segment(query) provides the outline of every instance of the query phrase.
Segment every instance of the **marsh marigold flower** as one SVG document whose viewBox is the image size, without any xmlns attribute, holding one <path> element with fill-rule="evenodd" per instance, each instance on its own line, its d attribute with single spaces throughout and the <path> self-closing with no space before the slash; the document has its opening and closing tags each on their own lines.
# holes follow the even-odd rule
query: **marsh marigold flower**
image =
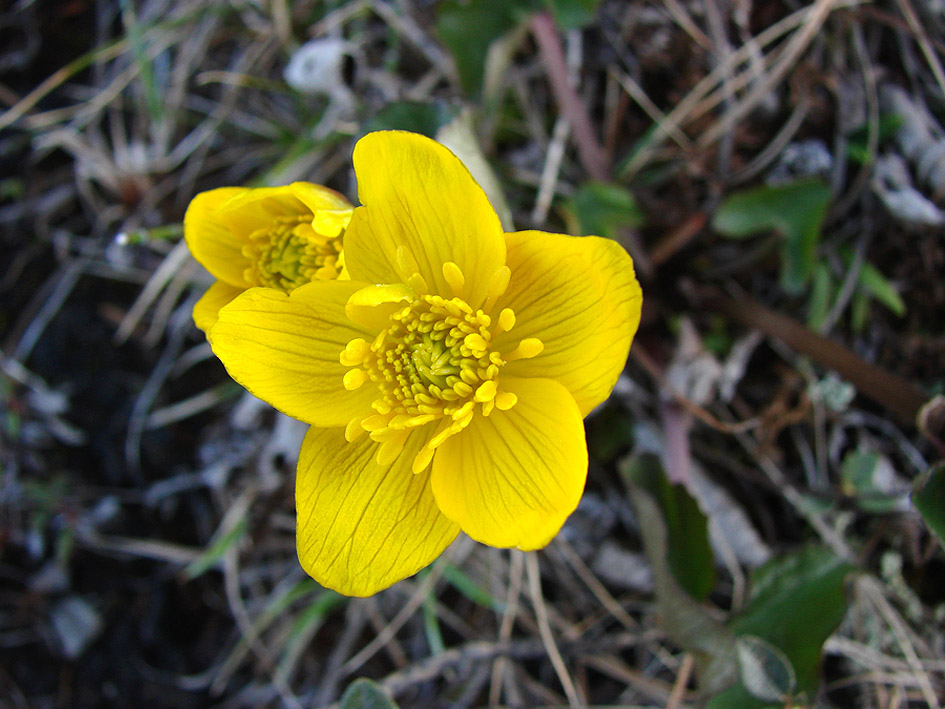
<svg viewBox="0 0 945 709">
<path fill-rule="evenodd" d="M 588 470 L 582 417 L 607 398 L 624 365 L 640 317 L 641 295 L 629 256 L 617 243 L 597 237 L 572 237 L 535 231 L 504 233 L 484 193 L 454 154 L 428 138 L 404 132 L 378 132 L 363 137 L 353 151 L 360 201 L 345 235 L 346 266 L 351 280 L 318 281 L 286 293 L 260 287 L 248 290 L 223 308 L 209 335 L 211 345 L 236 380 L 283 412 L 311 424 L 300 454 L 297 477 L 298 551 L 303 568 L 321 584 L 349 595 L 369 595 L 412 574 L 435 559 L 461 531 L 484 544 L 532 550 L 547 545 L 579 502 Z"/>
<path fill-rule="evenodd" d="M 314 280 L 334 280 L 341 272 L 342 237 L 354 208 L 341 195 L 323 186 L 302 182 L 297 182 L 286 186 L 266 188 L 225 187 L 198 194 L 191 202 L 185 214 L 184 231 L 185 239 L 194 257 L 218 279 L 195 305 L 193 314 L 196 325 L 207 333 L 216 320 L 219 309 L 248 288 L 256 286 L 270 287 L 286 292 Z"/>
</svg>

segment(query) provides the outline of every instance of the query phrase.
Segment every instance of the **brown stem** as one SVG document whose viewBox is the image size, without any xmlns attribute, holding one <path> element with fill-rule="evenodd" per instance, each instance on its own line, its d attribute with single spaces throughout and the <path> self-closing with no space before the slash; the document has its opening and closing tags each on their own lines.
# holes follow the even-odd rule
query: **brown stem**
<svg viewBox="0 0 945 709">
<path fill-rule="evenodd" d="M 595 179 L 605 181 L 610 177 L 610 161 L 594 133 L 592 122 L 580 97 L 568 80 L 568 73 L 563 49 L 552 18 L 549 13 L 543 11 L 535 14 L 531 19 L 531 29 L 539 48 L 539 52 L 546 71 L 559 108 L 571 124 L 581 163 L 589 175 Z"/>
<path fill-rule="evenodd" d="M 756 328 L 768 336 L 779 339 L 793 349 L 809 357 L 828 369 L 832 369 L 855 386 L 858 391 L 890 410 L 905 425 L 916 426 L 916 416 L 928 397 L 915 385 L 901 377 L 866 361 L 845 346 L 812 331 L 799 322 L 776 312 L 747 297 L 735 299 L 720 295 L 710 299 L 704 305 L 721 312 L 746 326 Z"/>
</svg>

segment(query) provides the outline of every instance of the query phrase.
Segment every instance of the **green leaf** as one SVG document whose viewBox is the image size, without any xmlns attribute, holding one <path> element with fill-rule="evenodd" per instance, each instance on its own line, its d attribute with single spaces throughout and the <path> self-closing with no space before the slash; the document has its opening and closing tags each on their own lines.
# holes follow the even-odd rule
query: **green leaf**
<svg viewBox="0 0 945 709">
<path fill-rule="evenodd" d="M 449 0 L 439 6 L 436 23 L 436 34 L 453 55 L 462 88 L 470 95 L 476 95 L 482 90 L 486 59 L 491 44 L 503 35 L 513 29 L 523 15 L 533 7 L 533 0 L 472 0 L 464 3 L 459 0 Z"/>
<path fill-rule="evenodd" d="M 940 463 L 915 480 L 912 496 L 913 503 L 928 527 L 938 538 L 941 543 L 945 546 L 945 463 Z"/>
<path fill-rule="evenodd" d="M 790 659 L 796 674 L 798 687 L 803 690 L 810 689 L 816 685 L 822 645 L 840 623 L 846 611 L 845 579 L 855 568 L 824 547 L 810 547 L 772 560 L 757 570 L 753 577 L 749 604 L 729 625 L 737 635 L 752 635 L 763 639 L 777 647 Z"/>
<path fill-rule="evenodd" d="M 445 561 L 443 569 L 443 578 L 469 600 L 483 607 L 499 612 L 504 611 L 505 607 L 504 601 L 497 599 L 484 589 L 474 580 L 454 564 Z"/>
<path fill-rule="evenodd" d="M 689 495 L 671 488 L 655 456 L 641 455 L 622 461 L 619 467 L 637 514 L 645 550 L 652 568 L 657 605 L 662 625 L 671 640 L 691 653 L 695 660 L 701 688 L 709 692 L 717 692 L 736 681 L 736 653 L 734 636 L 705 606 L 697 601 L 682 588 L 670 563 L 673 547 L 679 546 L 669 529 L 675 525 L 677 538 L 681 528 L 679 518 L 691 515 L 689 504 L 680 500 Z M 699 547 L 708 544 L 701 539 L 705 529 L 693 539 L 685 540 Z M 709 555 L 689 560 L 700 567 L 707 557 L 711 565 L 711 552 L 704 552 Z M 676 509 L 665 514 L 667 496 Z"/>
<path fill-rule="evenodd" d="M 189 564 L 183 571 L 184 578 L 189 580 L 198 577 L 214 566 L 222 557 L 231 546 L 239 542 L 248 530 L 248 520 L 244 517 L 238 520 L 228 530 L 217 529 L 216 538 L 202 555 Z"/>
<path fill-rule="evenodd" d="M 614 239 L 622 228 L 640 227 L 644 222 L 644 217 L 629 189 L 621 185 L 594 181 L 583 183 L 564 208 L 574 220 L 574 233 L 591 234 Z"/>
<path fill-rule="evenodd" d="M 599 462 L 606 463 L 613 461 L 618 455 L 627 451 L 634 438 L 634 418 L 620 407 L 609 405 L 603 407 L 595 413 L 594 417 L 586 421 L 586 431 L 588 448 L 591 455 Z"/>
<path fill-rule="evenodd" d="M 278 681 L 284 683 L 289 682 L 303 652 L 309 647 L 314 636 L 322 626 L 326 618 L 335 608 L 348 602 L 348 598 L 330 590 L 326 589 L 318 595 L 301 610 L 293 620 L 287 636 L 281 647 L 282 655 L 276 668 L 275 676 Z"/>
<path fill-rule="evenodd" d="M 713 218 L 712 225 L 716 231 L 731 238 L 743 238 L 770 230 L 778 231 L 783 237 L 781 284 L 786 291 L 796 294 L 801 292 L 807 284 L 813 271 L 820 234 L 831 196 L 829 188 L 818 179 L 807 179 L 780 185 L 765 185 L 731 195 L 720 205 Z"/>
<path fill-rule="evenodd" d="M 784 706 L 785 702 L 759 697 L 769 688 L 774 691 L 792 684 L 786 668 L 778 668 L 777 663 L 788 660 L 795 676 L 792 692 L 812 694 L 816 688 L 823 644 L 839 625 L 846 611 L 846 578 L 855 568 L 824 547 L 810 547 L 772 560 L 754 572 L 748 606 L 727 625 L 737 635 L 741 677 L 739 683 L 713 696 L 707 704 L 707 709 L 759 709 L 775 706 Z M 745 677 L 746 673 L 758 670 L 760 664 L 765 676 Z M 757 657 L 747 658 L 746 647 L 756 652 Z"/>
<path fill-rule="evenodd" d="M 578 29 L 594 21 L 597 16 L 597 11 L 601 0 L 545 0 L 545 4 L 549 6 L 554 17 L 556 25 L 563 30 Z"/>
<path fill-rule="evenodd" d="M 844 493 L 857 498 L 857 503 L 862 509 L 877 513 L 888 513 L 900 508 L 903 502 L 904 494 L 896 494 L 889 489 L 892 476 L 889 461 L 877 452 L 864 449 L 856 449 L 846 453 L 841 464 L 841 480 Z"/>
<path fill-rule="evenodd" d="M 762 639 L 752 636 L 746 635 L 738 638 L 736 644 L 741 682 L 744 688 L 755 698 L 782 703 L 790 696 L 796 686 L 796 679 L 793 668 L 789 660 L 779 649 Z"/>
<path fill-rule="evenodd" d="M 861 264 L 858 276 L 858 285 L 866 292 L 881 303 L 897 316 L 902 317 L 906 311 L 905 304 L 898 292 L 888 279 L 870 262 L 865 261 Z M 849 267 L 854 263 L 854 252 L 850 249 L 841 249 L 839 253 L 845 264 Z"/>
<path fill-rule="evenodd" d="M 437 131 L 456 117 L 456 112 L 442 102 L 430 102 L 402 101 L 388 104 L 363 124 L 361 135 L 380 130 L 404 130 L 422 134 L 431 138 L 435 138 Z"/>
<path fill-rule="evenodd" d="M 847 145 L 847 155 L 850 160 L 861 165 L 871 164 L 875 159 L 875 155 L 869 151 L 870 125 L 866 124 L 856 129 L 849 135 Z M 877 144 L 881 143 L 896 133 L 906 120 L 898 114 L 887 114 L 880 117 L 878 128 Z"/>
<path fill-rule="evenodd" d="M 359 678 L 350 684 L 342 695 L 339 705 L 341 709 L 397 709 L 397 705 L 377 683 L 367 678 Z"/>
<path fill-rule="evenodd" d="M 819 331 L 826 320 L 831 305 L 833 286 L 833 280 L 829 270 L 825 264 L 819 263 L 814 266 L 811 294 L 808 303 L 808 314 L 807 323 L 811 329 Z"/>
<path fill-rule="evenodd" d="M 668 563 L 675 578 L 689 595 L 698 600 L 704 600 L 715 586 L 714 559 L 708 537 L 707 520 L 696 502 L 682 486 L 670 484 L 657 457 L 651 454 L 632 455 L 621 461 L 619 467 L 624 479 L 644 489 L 659 505 L 668 533 Z"/>
</svg>

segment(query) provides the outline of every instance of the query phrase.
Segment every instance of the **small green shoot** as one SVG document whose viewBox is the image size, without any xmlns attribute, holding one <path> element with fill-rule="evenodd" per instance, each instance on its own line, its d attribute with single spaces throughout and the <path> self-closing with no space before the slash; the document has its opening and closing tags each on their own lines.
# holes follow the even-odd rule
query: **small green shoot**
<svg viewBox="0 0 945 709">
<path fill-rule="evenodd" d="M 913 503 L 927 526 L 935 535 L 941 544 L 945 545 L 945 464 L 939 463 L 917 479 L 914 485 L 912 496 Z"/>
<path fill-rule="evenodd" d="M 588 181 L 583 184 L 565 205 L 565 210 L 570 222 L 569 227 L 576 234 L 591 234 L 616 239 L 622 229 L 640 227 L 644 222 L 644 216 L 630 190 L 621 185 L 595 181 Z"/>
<path fill-rule="evenodd" d="M 184 570 L 183 575 L 185 579 L 191 580 L 200 576 L 215 566 L 229 549 L 240 541 L 249 529 L 248 520 L 244 517 L 236 522 L 230 529 L 224 531 L 218 530 L 217 537 L 210 545 L 202 555 L 188 565 Z"/>
<path fill-rule="evenodd" d="M 359 678 L 350 684 L 342 695 L 339 705 L 340 709 L 397 709 L 398 705 L 393 701 L 380 685 L 367 678 Z"/>
<path fill-rule="evenodd" d="M 786 292 L 793 294 L 803 293 L 813 273 L 821 231 L 831 197 L 830 189 L 818 179 L 806 179 L 779 185 L 765 185 L 733 194 L 720 205 L 712 220 L 713 229 L 730 238 L 744 238 L 771 230 L 779 232 L 783 239 L 780 283 Z"/>
<path fill-rule="evenodd" d="M 436 23 L 436 34 L 453 55 L 462 88 L 470 96 L 477 96 L 482 91 L 487 54 L 492 43 L 514 28 L 533 6 L 532 0 L 478 0 L 474 2 L 461 2 L 457 0 L 448 0 L 439 6 Z"/>
<path fill-rule="evenodd" d="M 562 30 L 579 29 L 591 23 L 596 19 L 598 10 L 601 0 L 544 0 L 545 4 L 549 6 L 557 26 Z"/>
</svg>

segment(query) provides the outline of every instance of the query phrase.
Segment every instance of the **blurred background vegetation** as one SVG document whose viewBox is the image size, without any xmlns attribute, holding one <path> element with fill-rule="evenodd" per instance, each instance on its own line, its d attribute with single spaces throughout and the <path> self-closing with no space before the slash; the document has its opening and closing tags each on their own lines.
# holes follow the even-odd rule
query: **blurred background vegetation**
<svg viewBox="0 0 945 709">
<path fill-rule="evenodd" d="M 945 7 L 920 0 L 350 0 L 68 0 L 12 0 L 0 9 L 0 705 L 6 707 L 361 707 L 393 700 L 403 706 L 938 707 L 945 703 L 945 469 L 935 466 L 945 455 L 945 132 Z M 194 193 L 219 186 L 316 181 L 356 199 L 349 153 L 360 134 L 385 127 L 437 136 L 473 167 L 507 225 L 615 238 L 633 255 L 645 294 L 644 319 L 626 370 L 610 400 L 586 419 L 591 465 L 584 501 L 555 541 L 537 555 L 495 550 L 460 539 L 433 567 L 371 599 L 348 600 L 319 587 L 299 569 L 294 547 L 293 466 L 305 427 L 270 410 L 230 381 L 190 319 L 191 306 L 211 281 L 180 240 L 182 214 Z"/>
</svg>

